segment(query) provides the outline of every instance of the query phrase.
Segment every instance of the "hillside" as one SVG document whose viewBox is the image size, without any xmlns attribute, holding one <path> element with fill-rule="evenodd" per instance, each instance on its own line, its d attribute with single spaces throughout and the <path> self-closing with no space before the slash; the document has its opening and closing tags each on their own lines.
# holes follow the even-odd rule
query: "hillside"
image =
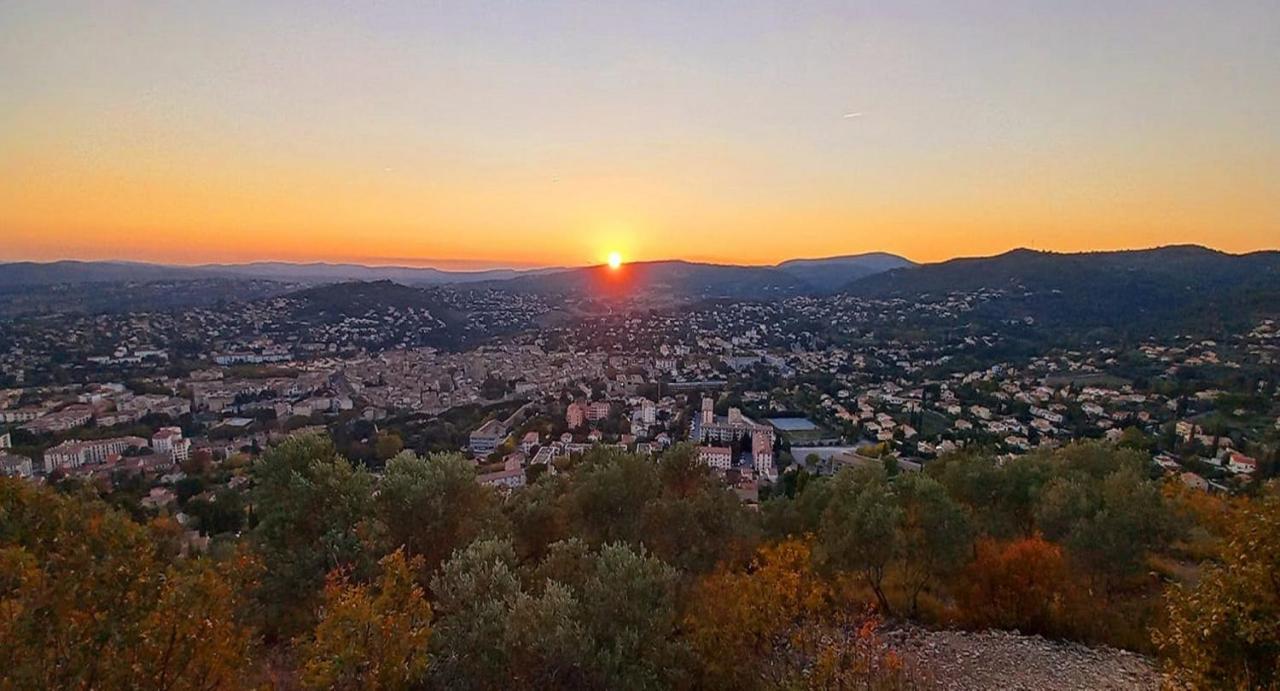
<svg viewBox="0 0 1280 691">
<path fill-rule="evenodd" d="M 196 266 L 174 266 L 137 262 L 91 261 L 66 260 L 51 262 L 22 262 L 0 263 L 0 288 L 92 283 L 204 280 L 213 278 L 267 280 L 314 284 L 353 281 L 391 280 L 406 284 L 427 285 L 503 280 L 523 275 L 547 272 L 555 269 L 520 270 L 500 269 L 477 271 L 452 271 L 426 267 L 388 266 L 368 266 L 356 264 L 261 262 L 241 264 L 208 264 Z"/>
<path fill-rule="evenodd" d="M 853 281 L 845 288 L 849 293 L 867 297 L 938 297 L 954 292 L 971 292 L 984 289 L 1003 291 L 1005 299 L 990 302 L 978 316 L 1032 318 L 1043 323 L 1076 326 L 1124 326 L 1147 327 L 1174 320 L 1172 325 L 1190 319 L 1216 319 L 1248 318 L 1257 312 L 1273 309 L 1280 294 L 1280 251 L 1233 255 L 1197 246 L 1171 246 L 1146 250 L 1065 254 L 1020 249 L 992 257 L 958 259 L 912 268 L 896 269 Z"/>
<path fill-rule="evenodd" d="M 645 297 L 678 300 L 712 298 L 772 298 L 806 293 L 810 288 L 801 280 L 777 268 L 705 264 L 680 261 L 631 262 L 615 270 L 605 266 L 587 267 L 534 276 L 524 276 L 501 283 L 502 287 L 517 291 L 548 295 L 615 299 Z"/>
<path fill-rule="evenodd" d="M 824 258 L 788 260 L 778 264 L 776 268 L 804 282 L 816 290 L 822 292 L 835 292 L 853 280 L 895 269 L 915 267 L 915 263 L 900 256 L 881 252 L 872 252 L 863 254 Z"/>
<path fill-rule="evenodd" d="M 209 278 L 210 273 L 194 269 L 133 262 L 109 262 L 65 260 L 45 263 L 37 262 L 22 262 L 0 263 L 0 287 L 16 287 L 105 282 L 144 282 Z"/>
<path fill-rule="evenodd" d="M 329 284 L 305 289 L 292 293 L 286 296 L 299 302 L 296 312 L 297 316 L 333 319 L 354 316 L 362 316 L 371 312 L 379 312 L 388 310 L 425 309 L 435 311 L 447 311 L 446 307 L 435 294 L 424 289 L 400 285 L 389 280 L 368 282 L 350 282 Z"/>
</svg>

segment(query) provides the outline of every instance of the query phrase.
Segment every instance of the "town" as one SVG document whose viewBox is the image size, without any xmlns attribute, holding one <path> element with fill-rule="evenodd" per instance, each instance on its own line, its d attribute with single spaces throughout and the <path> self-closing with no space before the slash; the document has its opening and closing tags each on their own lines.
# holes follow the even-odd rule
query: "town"
<svg viewBox="0 0 1280 691">
<path fill-rule="evenodd" d="M 986 290 L 929 301 L 881 301 L 841 296 L 718 302 L 677 309 L 588 314 L 545 327 L 530 327 L 548 309 L 544 301 L 503 301 L 490 292 L 479 293 L 485 315 L 502 303 L 509 328 L 473 347 L 436 348 L 421 343 L 441 323 L 419 308 L 382 307 L 320 327 L 285 318 L 287 298 L 252 303 L 239 312 L 131 313 L 60 320 L 56 342 L 47 319 L 14 320 L 0 364 L 7 388 L 0 390 L 0 470 L 44 484 L 74 477 L 120 493 L 135 512 L 171 512 L 189 527 L 193 541 L 211 532 L 187 511 L 245 486 L 245 468 L 266 448 L 293 434 L 329 435 L 343 453 L 375 470 L 400 451 L 465 453 L 475 463 L 477 481 L 506 491 L 571 468 L 575 458 L 597 444 L 654 456 L 677 443 L 693 444 L 700 459 L 747 504 L 754 506 L 800 472 L 829 476 L 845 466 L 882 465 L 893 472 L 916 472 L 942 455 L 982 450 L 1003 458 L 1049 450 L 1075 440 L 1096 439 L 1148 453 L 1153 474 L 1168 474 L 1200 492 L 1238 493 L 1275 474 L 1279 422 L 1276 397 L 1280 326 L 1268 319 L 1229 337 L 1179 334 L 1124 345 L 1013 347 L 1009 341 L 1033 326 L 1021 323 L 979 330 L 963 320 L 976 304 L 1002 298 Z"/>
</svg>

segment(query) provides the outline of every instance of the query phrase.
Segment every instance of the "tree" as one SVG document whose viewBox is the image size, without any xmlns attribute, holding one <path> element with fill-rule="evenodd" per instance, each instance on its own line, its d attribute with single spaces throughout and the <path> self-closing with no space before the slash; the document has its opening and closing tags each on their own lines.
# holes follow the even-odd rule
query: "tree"
<svg viewBox="0 0 1280 691">
<path fill-rule="evenodd" d="M 244 622 L 240 593 L 252 587 L 253 562 L 241 555 L 223 562 L 197 558 L 176 563 L 175 525 L 163 520 L 151 528 L 139 525 L 88 494 L 65 496 L 12 479 L 0 478 L 0 666 L 4 688 L 225 689 L 240 688 L 251 669 L 252 632 Z"/>
<path fill-rule="evenodd" d="M 423 459 L 410 452 L 402 452 L 388 463 L 376 502 L 377 514 L 385 531 L 385 538 L 391 550 L 403 548 L 409 558 L 421 557 L 423 580 L 455 550 L 463 547 L 479 537 L 505 533 L 496 493 L 490 488 L 477 484 L 473 465 L 459 454 L 434 454 Z"/>
<path fill-rule="evenodd" d="M 1154 636 L 1158 647 L 1170 661 L 1177 678 L 1194 688 L 1219 689 L 1274 689 L 1280 687 L 1280 493 L 1273 487 L 1265 496 L 1243 506 L 1233 524 L 1219 564 L 1209 566 L 1195 586 L 1172 585 L 1166 593 L 1167 622 Z"/>
<path fill-rule="evenodd" d="M 596 448 L 585 454 L 577 470 L 567 501 L 568 515 L 572 532 L 593 545 L 622 541 L 638 545 L 643 537 L 645 507 L 663 491 L 652 461 L 613 449 Z"/>
<path fill-rule="evenodd" d="M 503 688 L 513 678 L 512 651 L 505 644 L 512 611 L 523 593 L 516 569 L 514 548 L 508 540 L 480 539 L 459 550 L 443 565 L 432 581 L 431 590 L 435 595 L 437 623 L 432 641 L 433 662 L 431 679 L 442 688 L 467 689 Z"/>
<path fill-rule="evenodd" d="M 1046 488 L 1037 512 L 1038 522 L 1050 539 L 1059 540 L 1068 547 L 1070 556 L 1100 579 L 1105 592 L 1109 595 L 1114 588 L 1141 571 L 1149 554 L 1166 544 L 1172 532 L 1170 517 L 1159 487 L 1133 467 L 1122 466 L 1099 479 L 1081 475 L 1054 478 Z"/>
<path fill-rule="evenodd" d="M 980 540 L 976 546 L 976 557 L 964 570 L 957 586 L 954 590 L 961 620 L 971 627 L 982 629 L 989 628 L 1016 629 L 1024 633 L 1051 636 L 1067 635 L 1073 632 L 1071 615 L 1077 608 L 1078 590 L 1072 582 L 1071 573 L 1062 548 L 1037 536 L 1005 542 L 989 539 Z"/>
<path fill-rule="evenodd" d="M 941 484 L 931 478 L 915 473 L 909 473 L 896 479 L 893 489 L 901 511 L 900 548 L 898 556 L 909 600 L 911 615 L 917 614 L 919 595 L 929 585 L 955 572 L 969 556 L 972 537 L 967 517 L 961 507 L 949 497 Z"/>
<path fill-rule="evenodd" d="M 394 432 L 380 431 L 377 435 L 374 444 L 374 452 L 377 459 L 383 461 L 393 458 L 403 450 L 404 444 L 400 436 Z"/>
<path fill-rule="evenodd" d="M 832 591 L 811 569 L 812 547 L 807 541 L 793 539 L 760 547 L 748 569 L 722 568 L 700 580 L 693 593 L 686 620 L 690 641 L 701 663 L 702 685 L 712 688 L 757 688 L 769 684 L 780 685 L 790 674 L 789 658 L 785 654 L 798 628 L 808 625 L 831 609 Z"/>
<path fill-rule="evenodd" d="M 189 500 L 184 507 L 185 512 L 197 518 L 200 531 L 206 535 L 214 535 L 239 532 L 243 527 L 245 515 L 245 506 L 243 496 L 240 492 L 230 489 L 221 489 L 209 499 L 198 497 Z"/>
<path fill-rule="evenodd" d="M 258 593 L 265 632 L 270 637 L 281 635 L 291 636 L 309 628 L 315 604 L 328 572 L 341 567 L 366 571 L 371 564 L 368 541 L 371 530 L 368 522 L 373 513 L 373 479 L 337 454 L 330 440 L 313 435 L 292 437 L 267 452 L 251 467 L 255 482 L 252 499 L 258 523 L 253 534 L 253 543 L 267 565 Z"/>
<path fill-rule="evenodd" d="M 467 689 L 509 688 L 524 689 L 555 687 L 641 689 L 674 686 L 687 667 L 686 649 L 678 637 L 675 603 L 676 572 L 660 560 L 622 544 L 611 544 L 594 551 L 578 540 L 551 546 L 544 568 L 533 569 L 528 588 L 520 578 L 511 541 L 481 539 L 460 550 L 444 564 L 432 583 L 439 615 L 433 647 L 436 656 L 431 679 L 441 687 Z"/>
<path fill-rule="evenodd" d="M 873 592 L 884 613 L 892 613 L 892 608 L 883 587 L 886 570 L 899 548 L 898 525 L 901 519 L 901 510 L 892 494 L 882 468 L 876 467 L 862 467 L 855 469 L 845 469 L 836 475 L 832 484 L 830 501 L 822 515 L 818 533 L 818 540 L 824 565 L 836 571 L 857 573 Z"/>
<path fill-rule="evenodd" d="M 643 549 L 635 550 L 625 545 L 615 543 L 601 546 L 584 581 L 570 585 L 578 594 L 583 629 L 593 642 L 593 649 L 588 659 L 588 669 L 599 682 L 601 688 L 620 689 L 672 688 L 681 679 L 688 664 L 686 645 L 677 636 L 677 617 L 675 600 L 678 574 L 674 569 Z"/>
<path fill-rule="evenodd" d="M 337 570 L 329 576 L 315 631 L 300 644 L 300 679 L 306 687 L 320 689 L 363 689 L 371 691 L 393 691 L 412 688 L 424 681 L 428 671 L 431 610 L 423 590 L 414 579 L 420 567 L 410 562 L 400 549 L 380 560 L 381 575 L 375 586 L 352 582 L 345 571 Z"/>
</svg>

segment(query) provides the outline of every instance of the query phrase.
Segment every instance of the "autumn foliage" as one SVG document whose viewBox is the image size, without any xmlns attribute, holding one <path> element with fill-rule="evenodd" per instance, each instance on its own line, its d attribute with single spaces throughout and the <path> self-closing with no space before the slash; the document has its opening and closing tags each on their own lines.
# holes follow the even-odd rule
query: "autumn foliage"
<svg viewBox="0 0 1280 691">
<path fill-rule="evenodd" d="M 975 559 L 965 568 L 955 593 L 959 616 L 964 623 L 975 628 L 1001 628 L 1051 636 L 1066 635 L 1072 632 L 1073 618 L 1078 612 L 1082 597 L 1072 578 L 1062 548 L 1037 536 L 1007 541 L 984 539 L 975 544 Z"/>
</svg>

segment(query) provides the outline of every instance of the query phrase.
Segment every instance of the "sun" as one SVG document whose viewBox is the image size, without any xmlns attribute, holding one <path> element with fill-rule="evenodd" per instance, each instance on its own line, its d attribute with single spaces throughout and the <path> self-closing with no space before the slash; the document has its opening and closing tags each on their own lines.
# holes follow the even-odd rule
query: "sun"
<svg viewBox="0 0 1280 691">
<path fill-rule="evenodd" d="M 621 252 L 613 251 L 608 254 L 607 261 L 608 266 L 612 269 L 615 270 L 619 269 L 622 263 L 622 257 L 620 253 Z"/>
</svg>

